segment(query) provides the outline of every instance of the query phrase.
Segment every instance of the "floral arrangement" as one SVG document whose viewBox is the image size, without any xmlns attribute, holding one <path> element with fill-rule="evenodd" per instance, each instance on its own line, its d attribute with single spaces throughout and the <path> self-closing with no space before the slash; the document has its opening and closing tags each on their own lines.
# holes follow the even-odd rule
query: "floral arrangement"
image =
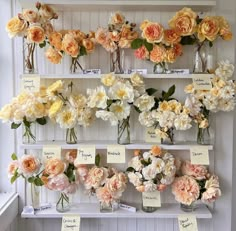
<svg viewBox="0 0 236 231">
<path fill-rule="evenodd" d="M 95 49 L 95 34 L 92 30 L 88 35 L 83 32 L 79 30 L 64 30 L 62 31 L 55 31 L 50 34 L 48 38 L 49 39 L 49 43 L 50 45 L 45 54 L 48 60 L 53 63 L 56 64 L 60 63 L 63 54 L 69 55 L 72 59 L 70 70 L 73 73 L 77 71 L 75 70 L 79 67 L 83 72 L 84 68 L 80 65 L 79 61 L 79 57 L 92 53 Z"/>
<path fill-rule="evenodd" d="M 122 54 L 120 49 L 123 48 L 130 48 L 131 44 L 132 41 L 138 37 L 138 33 L 134 29 L 136 25 L 135 23 L 129 23 L 129 21 L 126 21 L 124 16 L 119 12 L 116 12 L 111 15 L 108 25 L 108 28 L 98 28 L 98 29 L 95 34 L 95 38 L 97 43 L 102 45 L 107 51 L 111 53 L 111 72 L 122 73 L 124 72 L 121 59 Z"/>
<path fill-rule="evenodd" d="M 144 20 L 141 24 L 140 27 L 142 34 L 141 33 L 142 38 L 137 38 L 132 42 L 131 47 L 136 50 L 134 54 L 136 58 L 143 60 L 148 60 L 155 63 L 153 71 L 157 73 L 157 67 L 160 66 L 162 72 L 167 72 L 168 68 L 166 63 L 174 63 L 178 57 L 182 55 L 182 47 L 180 43 L 181 39 L 180 35 L 177 34 L 175 30 L 171 29 L 165 29 L 161 24 L 156 22 L 152 22 L 148 20 Z"/>
<path fill-rule="evenodd" d="M 37 2 L 35 6 L 36 6 L 36 10 L 24 9 L 23 12 L 14 17 L 10 19 L 6 26 L 6 30 L 11 38 L 18 36 L 26 38 L 26 45 L 27 53 L 25 58 L 24 56 L 25 62 L 25 66 L 27 70 L 31 73 L 35 72 L 34 53 L 37 44 L 41 47 L 45 46 L 48 39 L 49 34 L 54 30 L 50 20 L 59 18 L 58 16 L 50 6 L 48 5 Z"/>
<path fill-rule="evenodd" d="M 165 190 L 167 186 L 171 184 L 174 180 L 176 171 L 175 163 L 175 159 L 172 154 L 168 152 L 163 150 L 158 146 L 153 146 L 151 150 L 147 152 L 141 153 L 140 150 L 135 150 L 134 155 L 135 155 L 128 163 L 128 169 L 127 167 L 128 177 L 129 181 L 132 183 L 139 192 L 152 192 L 157 190 L 161 191 Z"/>
<path fill-rule="evenodd" d="M 176 200 L 181 203 L 185 205 L 191 205 L 198 200 L 200 200 L 204 203 L 211 203 L 218 199 L 221 195 L 221 192 L 218 178 L 215 174 L 211 175 L 208 171 L 206 167 L 202 165 L 193 165 L 188 161 L 184 161 L 182 165 L 181 170 L 183 176 L 176 177 L 172 185 L 172 192 L 174 195 Z"/>
</svg>

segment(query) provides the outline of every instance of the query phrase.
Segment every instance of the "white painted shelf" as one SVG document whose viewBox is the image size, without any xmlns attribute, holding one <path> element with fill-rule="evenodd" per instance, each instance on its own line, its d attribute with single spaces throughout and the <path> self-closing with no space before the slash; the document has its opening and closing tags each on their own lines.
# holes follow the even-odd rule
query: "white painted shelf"
<svg viewBox="0 0 236 231">
<path fill-rule="evenodd" d="M 40 141 L 34 144 L 21 144 L 20 147 L 22 149 L 35 150 L 42 149 L 44 145 L 56 145 L 61 146 L 62 149 L 76 149 L 80 147 L 82 145 L 95 145 L 96 150 L 97 149 L 107 149 L 107 145 L 117 144 L 116 141 L 101 141 L 92 140 L 88 141 L 80 141 L 76 144 L 68 144 L 67 145 L 65 141 Z M 201 146 L 194 142 L 177 142 L 173 145 L 167 145 L 157 144 L 160 145 L 163 149 L 170 150 L 188 150 L 192 147 L 197 146 Z M 143 141 L 134 141 L 130 144 L 125 145 L 125 148 L 128 150 L 142 149 L 145 150 L 151 149 L 151 147 L 155 144 L 156 146 L 156 143 L 146 143 Z M 213 145 L 205 145 L 203 146 L 208 147 L 208 150 L 213 150 Z"/>
<path fill-rule="evenodd" d="M 99 204 L 95 203 L 80 203 L 72 207 L 70 211 L 63 213 L 58 213 L 55 208 L 55 206 L 49 209 L 41 210 L 43 211 L 38 211 L 34 214 L 29 214 L 24 212 L 20 213 L 22 218 L 61 218 L 65 215 L 73 214 L 78 214 L 82 218 L 176 218 L 182 214 L 191 214 L 196 216 L 196 218 L 200 218 L 209 219 L 213 217 L 209 209 L 205 205 L 201 205 L 194 211 L 190 213 L 183 212 L 180 208 L 180 204 L 162 204 L 162 207 L 156 211 L 152 213 L 148 213 L 141 211 L 141 204 L 135 206 L 138 208 L 137 212 L 132 212 L 120 209 L 116 211 L 109 213 L 101 213 L 99 208 Z"/>
</svg>

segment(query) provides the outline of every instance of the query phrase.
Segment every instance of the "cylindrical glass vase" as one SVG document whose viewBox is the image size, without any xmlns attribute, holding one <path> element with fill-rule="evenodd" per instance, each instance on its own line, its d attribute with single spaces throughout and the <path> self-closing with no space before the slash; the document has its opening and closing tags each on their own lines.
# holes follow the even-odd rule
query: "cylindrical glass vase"
<svg viewBox="0 0 236 231">
<path fill-rule="evenodd" d="M 22 142 L 25 144 L 31 144 L 36 143 L 36 123 L 34 122 L 23 121 L 22 126 L 23 126 L 22 129 L 23 132 L 22 137 Z"/>
<path fill-rule="evenodd" d="M 34 209 L 38 209 L 40 206 L 40 186 L 36 186 L 35 184 L 31 183 L 31 204 Z"/>
<path fill-rule="evenodd" d="M 66 129 L 66 143 L 69 144 L 76 144 L 77 142 L 77 137 L 75 128 L 70 128 Z"/>
<path fill-rule="evenodd" d="M 161 138 L 161 144 L 172 145 L 174 144 L 174 129 L 172 128 L 170 128 L 166 133 L 167 136 L 165 138 Z"/>
<path fill-rule="evenodd" d="M 65 212 L 69 211 L 70 209 L 70 207 L 69 196 L 64 193 L 61 192 L 60 195 L 59 199 L 56 205 L 56 209 L 57 211 L 62 213 Z"/>
<path fill-rule="evenodd" d="M 119 48 L 121 47 L 116 47 L 118 48 L 113 52 L 110 53 L 110 72 L 113 72 L 117 74 L 121 74 L 124 73 L 124 49 Z"/>
<path fill-rule="evenodd" d="M 35 74 L 39 71 L 37 71 L 36 54 L 36 49 L 37 47 L 35 43 L 31 43 L 29 42 L 25 39 L 23 39 L 23 51 L 24 67 L 24 71 L 23 69 L 24 74 Z"/>
<path fill-rule="evenodd" d="M 193 67 L 193 73 L 207 73 L 207 61 L 208 53 L 207 55 L 208 50 L 204 42 L 200 43 L 199 43 L 195 46 L 194 50 Z"/>
<path fill-rule="evenodd" d="M 180 207 L 182 211 L 183 210 L 185 212 L 193 212 L 197 207 L 195 203 L 194 202 L 189 205 L 184 204 L 180 203 Z"/>
<path fill-rule="evenodd" d="M 128 118 L 122 120 L 118 122 L 118 132 L 117 143 L 120 144 L 130 144 L 130 126 L 129 121 L 130 117 L 126 117 Z"/>
</svg>

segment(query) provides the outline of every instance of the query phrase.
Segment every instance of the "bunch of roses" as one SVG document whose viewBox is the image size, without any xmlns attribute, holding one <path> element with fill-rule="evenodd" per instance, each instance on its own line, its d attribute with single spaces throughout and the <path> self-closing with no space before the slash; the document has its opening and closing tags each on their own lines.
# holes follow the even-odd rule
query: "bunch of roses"
<svg viewBox="0 0 236 231">
<path fill-rule="evenodd" d="M 221 195 L 221 191 L 219 187 L 219 181 L 217 175 L 210 175 L 206 167 L 202 165 L 193 165 L 188 161 L 184 161 L 182 165 L 181 170 L 183 176 L 176 177 L 172 185 L 172 191 L 177 201 L 183 204 L 190 205 L 199 199 L 204 203 L 211 203 L 215 201 Z"/>
<path fill-rule="evenodd" d="M 161 191 L 165 190 L 167 186 L 171 184 L 174 180 L 176 171 L 175 160 L 172 154 L 168 152 L 163 150 L 158 146 L 153 146 L 151 150 L 147 152 L 141 153 L 140 150 L 136 150 L 134 153 L 135 156 L 129 161 L 127 171 L 129 180 L 135 187 L 139 192 L 150 192 L 158 190 Z"/>
<path fill-rule="evenodd" d="M 111 74 L 104 75 L 101 80 L 104 85 L 109 88 L 106 92 L 105 86 L 100 86 L 95 89 L 87 89 L 88 99 L 88 106 L 92 108 L 97 108 L 96 115 L 97 118 L 100 118 L 106 121 L 109 120 L 112 126 L 117 125 L 119 121 L 129 118 L 131 110 L 131 107 L 134 102 L 136 98 L 145 93 L 144 83 L 143 79 L 140 75 L 136 74 L 132 74 L 130 80 L 123 79 L 116 77 L 113 73 L 109 73 Z"/>
</svg>

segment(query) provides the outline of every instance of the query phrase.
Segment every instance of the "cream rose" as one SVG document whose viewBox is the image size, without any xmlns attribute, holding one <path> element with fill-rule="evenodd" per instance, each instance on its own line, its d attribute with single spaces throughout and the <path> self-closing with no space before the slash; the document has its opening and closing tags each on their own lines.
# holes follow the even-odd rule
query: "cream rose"
<svg viewBox="0 0 236 231">
<path fill-rule="evenodd" d="M 6 26 L 6 30 L 10 38 L 12 38 L 18 36 L 23 36 L 25 34 L 27 26 L 27 23 L 23 20 L 22 20 L 17 17 L 12 17 L 14 18 L 10 19 Z"/>
<path fill-rule="evenodd" d="M 60 63 L 62 58 L 62 54 L 58 51 L 54 49 L 54 48 L 50 46 L 45 53 L 46 58 L 51 62 L 51 63 L 56 64 Z"/>
<path fill-rule="evenodd" d="M 110 73 L 105 75 L 104 74 L 101 78 L 101 81 L 104 85 L 108 87 L 112 86 L 115 82 L 116 78 L 114 74 L 115 73 Z"/>
<path fill-rule="evenodd" d="M 131 82 L 134 87 L 140 87 L 144 85 L 144 81 L 142 76 L 140 74 L 136 73 L 135 73 L 133 74 L 132 74 L 130 78 Z"/>
<path fill-rule="evenodd" d="M 53 177 L 58 175 L 64 172 L 64 171 L 66 167 L 65 163 L 63 163 L 63 161 L 59 159 L 53 158 L 52 158 L 48 160 L 45 165 L 45 173 Z"/>
<path fill-rule="evenodd" d="M 27 177 L 32 176 L 33 174 L 38 172 L 40 167 L 40 161 L 35 156 L 31 155 L 24 155 L 20 158 L 19 163 L 19 169 L 22 174 Z"/>
<path fill-rule="evenodd" d="M 23 14 L 22 15 L 24 20 L 30 23 L 35 23 L 39 21 L 39 17 L 38 13 L 32 10 L 31 10 L 25 9 L 27 10 L 23 10 Z"/>
</svg>

